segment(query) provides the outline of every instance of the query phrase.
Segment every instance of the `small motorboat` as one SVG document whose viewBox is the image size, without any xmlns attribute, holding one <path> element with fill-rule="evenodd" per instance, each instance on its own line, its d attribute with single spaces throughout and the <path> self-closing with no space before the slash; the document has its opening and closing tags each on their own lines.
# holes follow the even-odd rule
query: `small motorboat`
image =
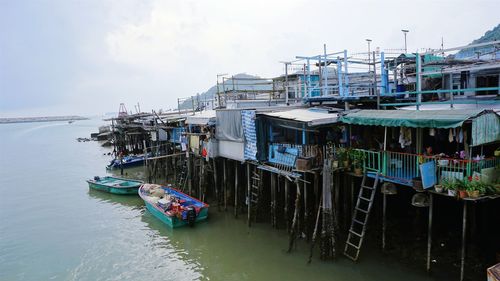
<svg viewBox="0 0 500 281">
<path fill-rule="evenodd" d="M 208 211 L 209 205 L 178 190 L 170 186 L 164 186 L 153 184 L 142 184 L 138 192 L 140 197 L 144 200 L 146 207 L 153 215 L 172 228 L 180 227 L 186 225 L 194 226 L 195 222 L 199 222 L 208 218 Z"/>
<path fill-rule="evenodd" d="M 127 168 L 144 165 L 143 164 L 145 159 L 144 155 L 129 155 L 131 156 L 126 156 L 121 159 L 117 158 L 111 160 L 110 164 L 108 164 L 107 169 L 111 170 L 114 169 Z"/>
<path fill-rule="evenodd" d="M 139 180 L 135 180 L 113 177 L 110 176 L 100 177 L 97 176 L 92 179 L 87 180 L 88 184 L 89 184 L 89 188 L 110 193 L 115 194 L 124 194 L 122 195 L 136 194 L 139 188 L 144 182 Z"/>
</svg>

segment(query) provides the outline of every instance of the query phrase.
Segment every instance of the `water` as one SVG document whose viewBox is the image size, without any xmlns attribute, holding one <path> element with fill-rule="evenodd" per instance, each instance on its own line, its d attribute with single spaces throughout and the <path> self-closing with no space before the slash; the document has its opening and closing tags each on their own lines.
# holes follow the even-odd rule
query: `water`
<svg viewBox="0 0 500 281">
<path fill-rule="evenodd" d="M 385 258 L 376 250 L 363 252 L 362 262 L 355 264 L 341 257 L 335 262 L 324 262 L 315 257 L 311 265 L 307 265 L 308 247 L 303 241 L 292 254 L 286 254 L 288 238 L 284 230 L 273 230 L 269 224 L 257 224 L 248 230 L 244 218 L 234 219 L 231 213 L 218 212 L 215 207 L 210 209 L 208 222 L 197 224 L 195 228 L 183 228 L 172 230 L 151 215 L 138 197 L 113 195 L 89 190 L 85 180 L 96 175 L 104 175 L 110 156 L 104 155 L 110 149 L 103 148 L 96 142 L 79 143 L 75 139 L 79 137 L 88 137 L 102 122 L 98 120 L 86 120 L 69 124 L 65 122 L 17 124 L 0 125 L 0 280 L 230 280 L 334 280 L 338 281 L 377 280 L 430 280 L 423 270 L 409 269 Z"/>
</svg>

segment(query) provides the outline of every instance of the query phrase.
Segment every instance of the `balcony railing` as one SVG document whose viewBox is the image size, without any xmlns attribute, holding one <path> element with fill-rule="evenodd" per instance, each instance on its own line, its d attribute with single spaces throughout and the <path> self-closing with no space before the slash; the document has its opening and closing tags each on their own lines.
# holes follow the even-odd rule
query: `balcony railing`
<svg viewBox="0 0 500 281">
<path fill-rule="evenodd" d="M 377 172 L 388 178 L 392 178 L 404 184 L 411 184 L 413 178 L 420 176 L 420 172 L 419 165 L 431 161 L 436 161 L 436 175 L 438 179 L 450 178 L 462 179 L 465 177 L 473 176 L 475 172 L 480 173 L 487 168 L 493 168 L 500 165 L 500 157 L 494 157 L 477 160 L 458 159 L 428 156 L 416 154 L 404 153 L 388 151 L 376 151 L 355 149 L 364 153 L 364 161 L 363 166 L 366 172 L 372 171 Z"/>
</svg>

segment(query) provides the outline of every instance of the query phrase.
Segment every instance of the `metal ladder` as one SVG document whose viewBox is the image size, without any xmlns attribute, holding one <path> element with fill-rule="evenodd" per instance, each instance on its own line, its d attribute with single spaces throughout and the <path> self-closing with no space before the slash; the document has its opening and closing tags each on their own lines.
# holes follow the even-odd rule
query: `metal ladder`
<svg viewBox="0 0 500 281">
<path fill-rule="evenodd" d="M 367 176 L 366 173 L 363 177 L 355 209 L 352 218 L 351 226 L 349 230 L 348 237 L 345 246 L 344 255 L 354 261 L 358 260 L 359 255 L 364 238 L 370 212 L 371 211 L 379 179 L 379 174 L 377 173 L 372 187 L 365 185 Z"/>
</svg>

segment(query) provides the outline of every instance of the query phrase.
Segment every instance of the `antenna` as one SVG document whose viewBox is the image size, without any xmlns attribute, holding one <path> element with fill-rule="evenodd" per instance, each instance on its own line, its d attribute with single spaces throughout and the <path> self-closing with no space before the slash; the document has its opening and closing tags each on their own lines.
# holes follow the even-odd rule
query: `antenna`
<svg viewBox="0 0 500 281">
<path fill-rule="evenodd" d="M 120 103 L 118 117 L 121 117 L 128 116 L 128 113 L 126 108 L 124 104 L 125 103 Z"/>
<path fill-rule="evenodd" d="M 441 42 L 441 50 L 443 50 L 442 54 L 443 58 L 445 56 L 444 49 L 444 39 L 442 35 Z"/>
</svg>

